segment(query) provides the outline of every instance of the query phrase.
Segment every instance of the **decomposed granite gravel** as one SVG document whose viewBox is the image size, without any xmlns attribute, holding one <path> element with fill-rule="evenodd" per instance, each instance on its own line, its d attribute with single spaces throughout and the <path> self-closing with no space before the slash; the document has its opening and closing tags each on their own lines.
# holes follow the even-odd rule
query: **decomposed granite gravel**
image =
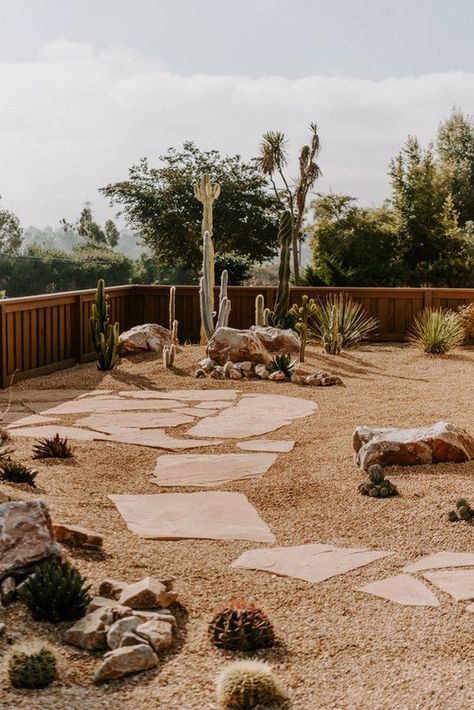
<svg viewBox="0 0 474 710">
<path fill-rule="evenodd" d="M 96 688 L 91 682 L 99 658 L 61 642 L 66 626 L 32 622 L 22 605 L 13 603 L 3 611 L 8 637 L 16 641 L 32 637 L 47 639 L 59 653 L 59 680 L 43 691 L 10 690 L 5 679 L 0 688 L 0 709 L 83 710 L 216 710 L 213 679 L 231 656 L 211 648 L 205 632 L 215 607 L 232 596 L 248 595 L 262 605 L 274 625 L 280 644 L 256 655 L 272 664 L 288 692 L 290 710 L 460 710 L 474 705 L 474 614 L 465 611 L 468 602 L 456 602 L 450 595 L 424 581 L 441 602 L 439 607 L 402 606 L 356 589 L 402 572 L 404 566 L 440 551 L 473 552 L 474 526 L 448 523 L 447 514 L 459 496 L 474 501 L 474 462 L 388 470 L 388 475 L 396 484 L 401 496 L 377 500 L 357 494 L 357 485 L 365 476 L 353 465 L 352 432 L 357 425 L 409 427 L 427 425 L 444 418 L 474 433 L 474 349 L 468 347 L 439 358 L 424 356 L 409 345 L 367 345 L 339 356 L 324 355 L 310 346 L 307 361 L 315 369 L 326 369 L 343 378 L 344 387 L 315 388 L 265 381 L 194 380 L 191 376 L 204 351 L 195 345 L 179 349 L 175 372 L 162 370 L 161 359 L 151 354 L 127 358 L 111 373 L 100 373 L 93 363 L 15 385 L 15 393 L 30 389 L 181 390 L 209 389 L 298 396 L 319 405 L 316 412 L 269 434 L 264 438 L 296 442 L 293 451 L 281 454 L 269 471 L 257 477 L 223 484 L 218 490 L 243 493 L 275 534 L 278 547 L 313 543 L 391 551 L 395 554 L 318 584 L 230 566 L 242 553 L 257 546 L 247 541 L 145 540 L 130 532 L 108 495 L 192 492 L 197 489 L 159 489 L 150 479 L 161 451 L 143 446 L 97 441 L 74 441 L 76 458 L 68 461 L 31 461 L 31 438 L 17 438 L 15 456 L 39 469 L 36 491 L 1 483 L 0 494 L 23 498 L 41 494 L 49 504 L 54 519 L 92 528 L 104 536 L 104 552 L 69 551 L 70 558 L 94 584 L 106 576 L 133 582 L 144 576 L 174 576 L 181 606 L 174 610 L 178 623 L 176 644 L 160 658 L 159 668 Z M 237 453 L 236 442 L 230 439 L 212 449 L 212 453 Z M 189 423 L 168 430 L 173 437 L 185 436 Z M 73 426 L 81 414 L 61 416 L 61 425 Z M 1 657 L 8 651 L 7 639 L 0 639 Z M 216 391 L 216 401 L 225 401 Z"/>
</svg>

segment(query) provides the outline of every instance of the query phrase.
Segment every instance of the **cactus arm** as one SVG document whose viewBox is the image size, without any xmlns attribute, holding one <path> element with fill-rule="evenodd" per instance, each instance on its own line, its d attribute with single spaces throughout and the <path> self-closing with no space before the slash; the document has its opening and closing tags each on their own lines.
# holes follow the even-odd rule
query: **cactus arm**
<svg viewBox="0 0 474 710">
<path fill-rule="evenodd" d="M 211 310 L 204 277 L 201 277 L 200 282 L 199 297 L 200 295 L 201 324 L 204 331 L 206 340 L 209 340 L 212 336 L 214 329 Z"/>
<path fill-rule="evenodd" d="M 255 326 L 265 326 L 265 313 L 264 296 L 261 294 L 257 294 L 255 301 Z"/>
</svg>

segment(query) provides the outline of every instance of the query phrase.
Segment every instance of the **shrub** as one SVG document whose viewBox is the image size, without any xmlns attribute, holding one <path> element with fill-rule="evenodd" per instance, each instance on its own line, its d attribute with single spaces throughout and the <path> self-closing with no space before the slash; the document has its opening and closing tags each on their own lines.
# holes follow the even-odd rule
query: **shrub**
<svg viewBox="0 0 474 710">
<path fill-rule="evenodd" d="M 437 308 L 427 308 L 419 315 L 415 317 L 409 332 L 409 340 L 418 347 L 427 353 L 434 354 L 443 354 L 463 343 L 465 335 L 464 330 L 458 317 L 454 312 Z"/>
<path fill-rule="evenodd" d="M 311 334 L 321 342 L 325 352 L 332 354 L 339 354 L 342 349 L 354 347 L 369 336 L 378 326 L 378 320 L 368 315 L 361 305 L 353 300 L 350 296 L 341 293 L 328 295 L 325 299 L 316 301 L 316 308 L 309 318 L 308 324 Z"/>
<path fill-rule="evenodd" d="M 265 663 L 257 661 L 237 661 L 228 665 L 219 676 L 217 680 L 217 698 L 222 707 L 228 710 L 249 710 L 259 705 L 268 705 L 282 699 L 284 695 L 278 682 L 270 667 Z"/>
<path fill-rule="evenodd" d="M 17 461 L 14 461 L 8 458 L 0 460 L 0 479 L 13 483 L 25 483 L 31 486 L 35 487 L 35 479 L 39 471 L 30 468 Z"/>
<path fill-rule="evenodd" d="M 51 684 L 57 676 L 56 662 L 56 658 L 51 649 L 44 645 L 38 644 L 25 644 L 13 648 L 8 659 L 8 673 L 11 684 L 14 688 L 36 689 L 43 688 Z"/>
<path fill-rule="evenodd" d="M 459 307 L 457 312 L 460 323 L 464 331 L 465 341 L 468 342 L 474 342 L 474 303 L 470 303 Z"/>
<path fill-rule="evenodd" d="M 72 449 L 68 442 L 67 438 L 61 438 L 57 432 L 54 438 L 44 438 L 39 440 L 33 447 L 33 459 L 52 458 L 70 458 L 74 455 Z"/>
<path fill-rule="evenodd" d="M 271 623 L 264 612 L 253 603 L 243 599 L 234 599 L 216 613 L 209 626 L 208 632 L 211 643 L 216 647 L 228 650 L 249 651 L 272 646 L 275 642 L 274 631 Z"/>
<path fill-rule="evenodd" d="M 76 619 L 83 616 L 91 598 L 89 594 L 90 585 L 86 585 L 86 581 L 75 567 L 66 562 L 61 563 L 56 560 L 52 560 L 41 565 L 21 586 L 19 590 L 19 598 L 25 603 L 35 620 L 44 620 L 56 623 L 63 621 Z"/>
<path fill-rule="evenodd" d="M 369 480 L 359 484 L 358 489 L 362 495 L 367 495 L 371 497 L 380 497 L 384 498 L 398 495 L 398 491 L 395 485 L 391 483 L 388 479 L 385 479 L 383 470 L 381 466 L 377 464 L 368 467 L 368 478 Z"/>
</svg>

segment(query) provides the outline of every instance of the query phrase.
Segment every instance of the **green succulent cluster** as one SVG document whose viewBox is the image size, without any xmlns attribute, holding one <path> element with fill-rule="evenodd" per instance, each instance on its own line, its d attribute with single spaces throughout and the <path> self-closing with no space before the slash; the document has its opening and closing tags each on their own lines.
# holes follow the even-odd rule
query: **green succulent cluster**
<svg viewBox="0 0 474 710">
<path fill-rule="evenodd" d="M 53 652 L 46 646 L 39 646 L 35 647 L 26 645 L 13 648 L 8 660 L 8 673 L 11 685 L 16 688 L 31 689 L 36 689 L 43 688 L 51 684 L 57 676 L 56 658 Z"/>
<path fill-rule="evenodd" d="M 272 646 L 275 642 L 274 631 L 271 623 L 264 612 L 253 603 L 243 599 L 233 599 L 224 607 L 217 612 L 211 622 L 208 629 L 209 639 L 214 646 L 227 650 L 244 651 L 249 651 Z"/>
<path fill-rule="evenodd" d="M 43 620 L 57 623 L 67 620 L 73 620 L 83 616 L 91 599 L 89 593 L 90 585 L 86 585 L 86 580 L 82 577 L 77 569 L 66 561 L 61 563 L 56 560 L 52 560 L 41 565 L 19 588 L 19 599 L 25 603 L 35 620 Z"/>
<path fill-rule="evenodd" d="M 358 488 L 360 493 L 372 497 L 380 497 L 384 498 L 398 495 L 398 491 L 395 485 L 391 483 L 388 479 L 385 479 L 383 469 L 380 465 L 376 464 L 368 467 L 368 480 L 361 483 Z"/>
<path fill-rule="evenodd" d="M 272 372 L 279 371 L 283 372 L 287 378 L 291 378 L 292 373 L 298 361 L 292 359 L 290 355 L 285 353 L 281 354 L 277 354 L 272 360 L 269 368 Z"/>
<path fill-rule="evenodd" d="M 455 506 L 455 510 L 449 512 L 448 517 L 450 522 L 457 522 L 462 520 L 467 521 L 471 520 L 474 516 L 474 510 L 470 506 L 466 499 L 461 498 L 456 501 Z"/>
</svg>

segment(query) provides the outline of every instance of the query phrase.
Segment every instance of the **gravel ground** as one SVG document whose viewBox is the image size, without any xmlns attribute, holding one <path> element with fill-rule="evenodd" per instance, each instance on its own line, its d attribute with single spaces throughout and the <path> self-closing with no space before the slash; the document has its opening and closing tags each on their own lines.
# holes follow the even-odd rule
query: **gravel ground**
<svg viewBox="0 0 474 710">
<path fill-rule="evenodd" d="M 458 496 L 474 500 L 474 463 L 428 466 L 387 472 L 402 493 L 399 498 L 375 500 L 358 495 L 356 486 L 362 477 L 353 464 L 351 437 L 355 425 L 408 426 L 425 425 L 443 418 L 474 431 L 474 348 L 465 348 L 438 359 L 425 356 L 408 345 L 367 345 L 338 357 L 321 355 L 318 349 L 309 348 L 308 365 L 328 369 L 344 379 L 345 387 L 305 388 L 286 383 L 193 380 L 190 376 L 203 350 L 192 345 L 179 352 L 175 373 L 163 372 L 160 361 L 149 355 L 123 361 L 112 374 L 99 373 L 92 363 L 19 384 L 17 388 L 236 388 L 246 392 L 277 393 L 314 399 L 319 404 L 318 414 L 275 432 L 272 437 L 298 440 L 293 452 L 281 455 L 270 471 L 259 478 L 225 485 L 220 489 L 243 492 L 276 534 L 279 546 L 316 542 L 396 551 L 394 556 L 316 585 L 248 570 L 231 569 L 229 564 L 245 550 L 259 545 L 246 542 L 170 541 L 141 540 L 130 532 L 106 495 L 110 493 L 156 493 L 161 490 L 148 481 L 157 457 L 157 450 L 102 442 L 78 442 L 75 462 L 38 463 L 38 493 L 46 498 L 56 520 L 82 524 L 104 534 L 104 553 L 70 552 L 71 559 L 94 584 L 106 576 L 132 581 L 146 575 L 174 575 L 180 597 L 179 636 L 172 651 L 163 657 L 158 669 L 98 688 L 90 683 L 98 658 L 62 643 L 63 626 L 33 623 L 19 603 L 6 608 L 7 636 L 15 641 L 32 637 L 48 638 L 60 655 L 60 680 L 48 689 L 34 692 L 11 691 L 4 681 L 0 696 L 0 708 L 75 710 L 123 709 L 200 710 L 216 708 L 213 678 L 229 657 L 208 645 L 206 627 L 216 605 L 232 596 L 249 595 L 262 605 L 273 622 L 279 641 L 278 647 L 258 654 L 274 666 L 291 697 L 287 707 L 293 710 L 402 710 L 459 709 L 472 706 L 474 699 L 474 615 L 440 591 L 441 608 L 407 608 L 355 591 L 356 587 L 399 572 L 402 566 L 424 554 L 443 550 L 472 551 L 473 528 L 464 523 L 450 524 L 446 516 Z M 17 456 L 26 462 L 31 458 L 31 440 L 17 439 Z M 25 498 L 31 493 L 2 483 L 0 493 Z M 212 450 L 216 452 L 235 450 L 230 443 Z M 2 656 L 9 646 L 1 639 Z"/>
</svg>

